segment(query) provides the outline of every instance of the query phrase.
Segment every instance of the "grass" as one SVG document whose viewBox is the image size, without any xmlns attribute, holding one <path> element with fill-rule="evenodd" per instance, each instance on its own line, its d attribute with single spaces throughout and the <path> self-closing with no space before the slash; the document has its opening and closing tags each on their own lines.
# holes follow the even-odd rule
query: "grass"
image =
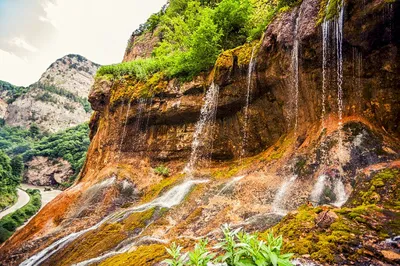
<svg viewBox="0 0 400 266">
<path fill-rule="evenodd" d="M 157 166 L 154 170 L 155 173 L 164 177 L 168 177 L 170 173 L 169 172 L 169 168 L 163 165 L 158 165 L 160 166 Z"/>
<path fill-rule="evenodd" d="M 116 79 L 120 79 L 124 76 L 130 76 L 142 81 L 146 80 L 148 78 L 153 74 L 161 70 L 161 65 L 159 60 L 152 58 L 146 59 L 138 59 L 134 61 L 126 62 L 118 64 L 109 65 L 100 67 L 100 68 L 97 72 L 96 77 L 99 78 L 103 76 L 110 80 L 110 76 Z"/>
</svg>

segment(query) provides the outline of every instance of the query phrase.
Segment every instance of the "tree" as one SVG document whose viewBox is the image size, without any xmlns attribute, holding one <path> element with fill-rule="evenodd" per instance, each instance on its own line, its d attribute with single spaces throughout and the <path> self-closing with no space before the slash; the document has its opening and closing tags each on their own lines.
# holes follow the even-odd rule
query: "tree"
<svg viewBox="0 0 400 266">
<path fill-rule="evenodd" d="M 11 159 L 10 167 L 11 166 L 12 171 L 11 171 L 13 176 L 19 178 L 17 177 L 21 177 L 24 169 L 24 166 L 22 156 L 16 156 Z"/>
<path fill-rule="evenodd" d="M 224 0 L 216 7 L 214 15 L 214 21 L 218 27 L 222 31 L 223 35 L 222 45 L 224 49 L 230 49 L 242 44 L 246 41 L 247 36 L 244 30 L 252 12 L 252 6 L 248 0 Z"/>
<path fill-rule="evenodd" d="M 34 123 L 32 123 L 29 129 L 31 137 L 35 138 L 36 137 L 40 134 L 40 130 L 38 126 Z"/>
</svg>

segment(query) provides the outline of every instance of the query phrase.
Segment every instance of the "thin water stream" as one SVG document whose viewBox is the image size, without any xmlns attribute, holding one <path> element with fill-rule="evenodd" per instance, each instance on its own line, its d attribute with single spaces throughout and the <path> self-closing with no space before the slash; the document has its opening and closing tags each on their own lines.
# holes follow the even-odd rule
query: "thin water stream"
<svg viewBox="0 0 400 266">
<path fill-rule="evenodd" d="M 292 59 L 292 73 L 293 83 L 294 105 L 294 128 L 295 134 L 297 134 L 298 122 L 299 90 L 299 42 L 298 31 L 300 18 L 300 14 L 299 14 L 296 19 L 294 34 L 294 41 L 291 61 Z"/>
<path fill-rule="evenodd" d="M 252 76 L 255 69 L 256 63 L 255 57 L 254 57 L 256 46 L 253 46 L 251 57 L 248 68 L 247 83 L 246 106 L 245 104 L 244 111 L 244 117 L 243 134 L 240 157 L 241 158 L 245 156 L 245 151 L 247 143 L 248 135 L 248 129 L 249 111 L 249 107 L 251 94 L 252 86 Z"/>
<path fill-rule="evenodd" d="M 201 109 L 200 116 L 199 120 L 196 125 L 195 130 L 191 147 L 191 154 L 189 160 L 184 169 L 184 171 L 190 179 L 192 176 L 194 171 L 197 163 L 201 160 L 208 158 L 212 152 L 213 138 L 212 134 L 214 125 L 216 119 L 216 115 L 218 104 L 219 86 L 213 81 L 208 90 L 204 98 L 204 103 Z"/>
<path fill-rule="evenodd" d="M 179 204 L 191 190 L 194 185 L 208 182 L 208 180 L 188 180 L 174 187 L 159 197 L 148 203 L 147 203 L 110 214 L 99 222 L 91 227 L 81 231 L 70 234 L 58 240 L 38 253 L 32 256 L 20 264 L 22 266 L 31 266 L 40 265 L 50 257 L 79 237 L 88 232 L 98 229 L 99 227 L 107 222 L 116 222 L 124 219 L 133 213 L 145 211 L 154 207 L 171 208 Z"/>
<path fill-rule="evenodd" d="M 292 186 L 296 180 L 298 176 L 296 175 L 294 175 L 289 178 L 289 179 L 284 181 L 278 191 L 272 203 L 272 209 L 274 213 L 284 216 L 288 212 L 281 206 L 283 205 L 282 203 L 288 191 Z"/>
</svg>

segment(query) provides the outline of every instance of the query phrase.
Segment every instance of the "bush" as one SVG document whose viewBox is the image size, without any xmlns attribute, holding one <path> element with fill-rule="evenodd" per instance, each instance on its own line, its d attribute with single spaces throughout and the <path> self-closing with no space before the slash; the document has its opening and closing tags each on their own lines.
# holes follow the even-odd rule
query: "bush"
<svg viewBox="0 0 400 266">
<path fill-rule="evenodd" d="M 2 227 L 0 227 L 0 243 L 2 243 L 6 241 L 10 236 L 11 238 L 12 233 L 13 232 L 11 232 L 6 229 Z"/>
<path fill-rule="evenodd" d="M 17 221 L 15 221 L 11 216 L 7 216 L 0 220 L 0 227 L 2 227 L 11 232 L 14 232 L 18 225 Z"/>
<path fill-rule="evenodd" d="M 167 177 L 169 176 L 169 170 L 166 166 L 162 165 L 158 165 L 160 166 L 157 166 L 154 170 L 155 173 L 162 176 Z"/>
<path fill-rule="evenodd" d="M 262 33 L 278 12 L 289 8 L 302 0 L 208 0 L 171 0 L 167 9 L 152 15 L 146 23 L 141 25 L 134 33 L 128 43 L 127 51 L 131 51 L 134 38 L 150 31 L 156 31 L 161 40 L 154 50 L 151 58 L 143 59 L 107 66 L 102 66 L 97 73 L 97 77 L 112 78 L 118 79 L 126 75 L 130 75 L 142 81 L 149 78 L 157 72 L 161 72 L 168 78 L 179 78 L 185 80 L 190 79 L 203 71 L 207 71 L 213 66 L 218 55 L 222 50 L 232 48 L 243 44 L 247 41 L 251 41 L 260 38 Z"/>
<path fill-rule="evenodd" d="M 290 261 L 292 254 L 281 254 L 282 241 L 282 237 L 274 237 L 272 233 L 268 234 L 266 241 L 259 240 L 257 234 L 250 234 L 243 232 L 240 228 L 233 231 L 226 225 L 222 227 L 222 229 L 224 236 L 214 248 L 222 253 L 221 257 L 215 258 L 216 255 L 208 251 L 206 247 L 207 243 L 207 240 L 200 241 L 195 247 L 194 250 L 186 254 L 181 253 L 182 248 L 173 243 L 171 247 L 167 251 L 171 256 L 173 258 L 163 261 L 169 265 L 178 266 L 188 265 L 205 266 L 210 262 L 215 263 L 225 263 L 229 266 L 246 265 L 250 266 L 252 265 L 256 266 L 261 265 L 270 266 L 286 266 L 293 265 Z"/>
</svg>

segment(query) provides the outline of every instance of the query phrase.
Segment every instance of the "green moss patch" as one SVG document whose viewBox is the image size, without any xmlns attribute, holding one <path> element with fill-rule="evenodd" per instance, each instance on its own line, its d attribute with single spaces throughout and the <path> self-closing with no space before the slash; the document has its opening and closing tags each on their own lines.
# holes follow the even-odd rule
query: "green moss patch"
<svg viewBox="0 0 400 266">
<path fill-rule="evenodd" d="M 145 246 L 140 246 L 134 251 L 126 253 L 111 257 L 99 264 L 101 266 L 106 266 L 110 265 L 114 266 L 123 265 L 133 265 L 150 266 L 162 261 L 168 257 L 168 253 L 166 251 L 165 246 L 157 244 Z"/>
</svg>

